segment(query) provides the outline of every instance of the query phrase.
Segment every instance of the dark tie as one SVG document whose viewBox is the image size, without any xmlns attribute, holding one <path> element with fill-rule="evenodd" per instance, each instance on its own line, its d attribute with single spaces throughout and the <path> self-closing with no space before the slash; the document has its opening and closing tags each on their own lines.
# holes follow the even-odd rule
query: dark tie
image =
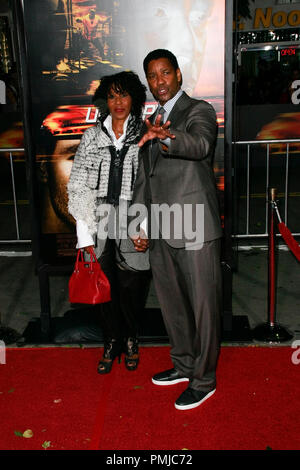
<svg viewBox="0 0 300 470">
<path fill-rule="evenodd" d="M 154 139 L 152 142 L 151 149 L 151 153 L 150 172 L 150 176 L 152 176 L 157 157 L 158 157 L 159 153 L 158 139 Z M 164 115 L 166 111 L 165 110 L 162 106 L 158 105 L 158 111 L 156 117 L 156 119 L 158 115 L 161 115 L 161 118 L 160 123 L 163 124 L 164 122 Z"/>
<path fill-rule="evenodd" d="M 158 114 L 161 115 L 161 121 L 159 122 L 164 123 L 164 115 L 166 111 L 165 111 L 164 107 L 160 106 L 158 109 Z"/>
</svg>

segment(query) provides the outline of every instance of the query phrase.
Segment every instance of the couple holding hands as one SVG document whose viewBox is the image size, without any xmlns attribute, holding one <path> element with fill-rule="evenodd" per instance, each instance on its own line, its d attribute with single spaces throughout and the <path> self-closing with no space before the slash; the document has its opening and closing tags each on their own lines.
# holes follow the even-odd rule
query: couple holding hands
<svg viewBox="0 0 300 470">
<path fill-rule="evenodd" d="M 139 362 L 138 335 L 139 318 L 145 305 L 151 273 L 171 346 L 170 352 L 173 368 L 153 375 L 152 381 L 155 385 L 166 386 L 186 381 L 188 386 L 175 402 L 175 407 L 180 410 L 195 408 L 212 395 L 216 388 L 216 369 L 219 350 L 220 317 L 222 293 L 220 246 L 222 232 L 213 167 L 213 159 L 217 133 L 216 113 L 207 101 L 192 99 L 181 89 L 182 75 L 176 58 L 171 51 L 159 48 L 149 53 L 144 60 L 143 66 L 150 91 L 158 102 L 158 108 L 150 118 L 142 122 L 142 112 L 146 97 L 146 88 L 135 73 L 126 71 L 102 78 L 93 100 L 100 110 L 98 123 L 84 132 L 76 153 L 68 185 L 69 211 L 76 221 L 78 246 L 88 253 L 94 249 L 101 265 L 111 284 L 111 302 L 102 305 L 102 320 L 104 335 L 104 353 L 98 364 L 98 373 L 109 373 L 115 359 L 125 352 L 125 365 L 128 370 L 136 370 Z M 151 214 L 151 205 L 190 205 L 193 216 L 200 205 L 203 209 L 201 245 L 197 239 L 193 244 L 184 231 L 181 237 L 176 236 L 174 220 L 170 219 L 171 226 L 168 237 L 162 235 L 161 220 L 156 221 L 160 236 L 151 238 L 152 220 L 143 221 L 136 236 L 110 237 L 99 229 L 99 206 L 106 203 L 113 208 L 114 218 L 121 204 L 143 204 Z M 194 225 L 194 217 L 187 221 Z"/>
</svg>

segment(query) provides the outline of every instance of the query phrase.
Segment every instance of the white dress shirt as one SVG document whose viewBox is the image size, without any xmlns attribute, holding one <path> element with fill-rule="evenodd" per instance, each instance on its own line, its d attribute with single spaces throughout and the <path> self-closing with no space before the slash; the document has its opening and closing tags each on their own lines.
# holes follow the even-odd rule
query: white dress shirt
<svg viewBox="0 0 300 470">
<path fill-rule="evenodd" d="M 172 98 L 163 105 L 163 107 L 165 110 L 165 112 L 163 116 L 163 123 L 165 123 L 168 119 L 169 115 L 171 112 L 175 104 L 181 95 L 182 95 L 183 91 L 184 90 L 180 89 L 179 90 L 173 98 Z M 171 139 L 168 137 L 165 139 L 159 141 L 161 142 L 167 146 L 169 146 L 170 142 Z M 158 109 L 159 109 L 161 105 L 158 105 Z"/>
</svg>

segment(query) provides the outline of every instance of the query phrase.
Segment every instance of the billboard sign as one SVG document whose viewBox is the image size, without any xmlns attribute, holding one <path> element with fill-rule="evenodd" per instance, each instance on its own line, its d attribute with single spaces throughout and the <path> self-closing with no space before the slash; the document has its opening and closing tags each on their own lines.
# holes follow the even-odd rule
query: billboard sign
<svg viewBox="0 0 300 470">
<path fill-rule="evenodd" d="M 142 64 L 148 52 L 157 48 L 169 49 L 177 56 L 183 77 L 183 89 L 191 96 L 209 101 L 216 109 L 219 126 L 219 139 L 215 161 L 215 171 L 221 195 L 224 188 L 223 166 L 224 150 L 223 146 L 224 128 L 224 47 L 225 25 L 225 0 L 160 1 L 126 0 L 113 1 L 109 0 L 23 0 L 24 16 L 31 89 L 34 133 L 36 146 L 36 174 L 39 190 L 39 213 L 44 261 L 52 263 L 74 254 L 75 242 L 75 232 L 74 221 L 67 211 L 67 197 L 66 186 L 70 173 L 75 152 L 84 130 L 96 124 L 99 111 L 92 105 L 92 98 L 102 76 L 132 69 L 147 86 Z M 148 90 L 144 116 L 152 114 L 157 104 Z"/>
</svg>

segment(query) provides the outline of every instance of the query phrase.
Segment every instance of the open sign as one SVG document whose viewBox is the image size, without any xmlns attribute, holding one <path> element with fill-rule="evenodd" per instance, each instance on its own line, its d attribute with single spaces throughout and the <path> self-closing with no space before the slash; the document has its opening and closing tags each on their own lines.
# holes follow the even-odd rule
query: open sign
<svg viewBox="0 0 300 470">
<path fill-rule="evenodd" d="M 296 51 L 295 48 L 285 48 L 280 51 L 282 57 L 283 56 L 287 56 L 287 55 L 289 56 L 296 55 Z"/>
</svg>

